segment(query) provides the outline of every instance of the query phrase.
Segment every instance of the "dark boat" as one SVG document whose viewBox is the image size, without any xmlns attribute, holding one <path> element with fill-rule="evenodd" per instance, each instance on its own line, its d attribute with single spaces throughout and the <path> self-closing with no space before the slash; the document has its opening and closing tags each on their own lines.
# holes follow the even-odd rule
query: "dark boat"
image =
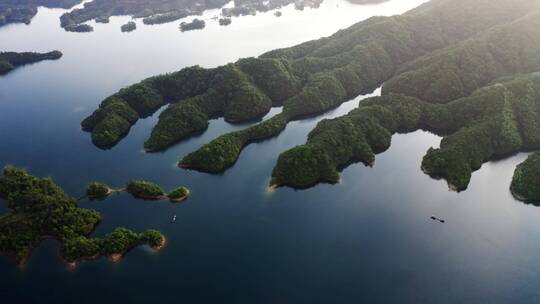
<svg viewBox="0 0 540 304">
<path fill-rule="evenodd" d="M 431 216 L 431 219 L 437 221 L 441 223 L 445 223 L 445 220 L 442 219 L 435 216 Z"/>
</svg>

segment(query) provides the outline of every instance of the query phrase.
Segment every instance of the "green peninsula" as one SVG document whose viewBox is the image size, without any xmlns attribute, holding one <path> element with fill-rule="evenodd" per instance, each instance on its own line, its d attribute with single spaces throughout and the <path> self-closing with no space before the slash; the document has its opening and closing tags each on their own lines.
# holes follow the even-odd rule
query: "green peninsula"
<svg viewBox="0 0 540 304">
<path fill-rule="evenodd" d="M 285 101 L 282 113 L 267 121 L 247 129 L 223 135 L 182 159 L 179 166 L 207 172 L 221 172 L 234 164 L 244 146 L 252 142 L 275 136 L 281 132 L 289 121 L 324 112 L 359 94 L 368 92 L 384 83 L 383 95 L 399 93 L 418 98 L 430 103 L 442 103 L 470 95 L 475 90 L 500 77 L 540 70 L 537 58 L 539 47 L 538 40 L 527 38 L 538 34 L 537 15 L 525 8 L 532 2 L 520 1 L 523 7 L 514 6 L 511 14 L 500 15 L 503 5 L 486 7 L 474 23 L 463 20 L 472 7 L 480 8 L 486 5 L 481 1 L 432 1 L 402 16 L 370 19 L 338 33 L 331 37 L 309 42 L 295 47 L 269 52 L 262 57 L 286 58 L 295 67 L 301 66 L 304 74 L 293 72 L 304 84 L 300 92 Z M 444 11 L 450 11 L 442 21 L 435 18 Z M 511 1 L 503 1 L 510 10 Z M 304 154 L 299 152 L 298 158 L 302 158 Z M 521 53 L 521 48 L 529 51 Z M 538 3 L 534 7 L 538 12 Z"/>
<path fill-rule="evenodd" d="M 111 130 L 109 121 L 133 110 L 141 117 L 167 104 L 145 145 L 148 152 L 164 149 L 192 135 L 205 130 L 211 117 L 222 116 L 229 122 L 247 121 L 260 117 L 276 106 L 283 106 L 282 113 L 246 129 L 222 135 L 181 160 L 178 166 L 213 173 L 221 172 L 233 165 L 246 145 L 278 135 L 291 121 L 325 112 L 360 94 L 367 93 L 382 85 L 382 97 L 367 100 L 347 116 L 330 121 L 323 121 L 309 134 L 308 143 L 281 154 L 272 176 L 272 186 L 286 185 L 303 188 L 322 182 L 337 182 L 340 170 L 351 163 L 360 161 L 372 166 L 376 154 L 389 148 L 392 133 L 425 129 L 445 136 L 440 148 L 429 150 L 421 165 L 425 172 L 436 178 L 445 178 L 454 190 L 464 190 L 468 185 L 472 172 L 491 159 L 524 150 L 537 148 L 537 109 L 533 101 L 538 100 L 536 71 L 540 71 L 540 3 L 526 0 L 500 0 L 496 6 L 485 0 L 433 0 L 400 16 L 371 18 L 340 31 L 329 37 L 266 53 L 258 58 L 250 58 L 212 69 L 192 67 L 171 74 L 154 77 L 122 90 L 104 101 L 98 110 L 83 122 L 94 138 Z M 110 144 L 118 142 L 136 120 L 125 120 L 116 124 L 119 135 Z M 105 110 L 111 99 L 122 101 L 127 107 L 121 114 L 114 108 Z"/>
<path fill-rule="evenodd" d="M 358 109 L 341 118 L 322 122 L 310 133 L 307 144 L 291 149 L 280 156 L 272 175 L 272 185 L 286 185 L 296 187 L 308 187 L 319 182 L 335 182 L 339 179 L 338 171 L 353 162 L 361 161 L 367 164 L 374 164 L 374 154 L 386 150 L 390 144 L 391 134 L 425 129 L 443 136 L 440 149 L 430 149 L 422 161 L 422 169 L 433 177 L 446 179 L 451 189 L 461 191 L 467 188 L 473 171 L 478 169 L 487 161 L 525 150 L 540 148 L 538 107 L 536 102 L 539 98 L 539 74 L 524 75 L 520 73 L 540 71 L 540 23 L 538 19 L 540 12 L 537 8 L 514 21 L 482 32 L 469 39 L 407 63 L 400 68 L 397 75 L 383 85 L 383 97 L 362 102 Z"/>
<path fill-rule="evenodd" d="M 367 165 L 373 165 L 376 153 L 384 152 L 390 145 L 392 134 L 423 129 L 444 136 L 440 148 L 429 150 L 423 160 L 422 169 L 433 177 L 446 179 L 453 190 L 463 190 L 467 188 L 473 171 L 479 169 L 483 163 L 495 158 L 499 158 L 523 150 L 540 148 L 540 110 L 536 103 L 540 98 L 540 73 L 516 77 L 510 80 L 502 80 L 477 90 L 470 96 L 444 104 L 428 103 L 417 98 L 396 94 L 390 94 L 365 100 L 357 108 L 345 116 L 330 120 L 324 120 L 309 134 L 307 144 L 296 147 L 281 154 L 273 171 L 271 184 L 278 186 L 284 185 L 300 188 L 309 187 L 320 182 L 336 183 L 339 179 L 339 170 L 354 162 L 362 162 Z"/>
<path fill-rule="evenodd" d="M 14 256 L 19 264 L 24 264 L 30 256 L 32 252 L 44 239 L 51 238 L 60 241 L 60 253 L 63 259 L 72 265 L 78 260 L 87 259 L 93 259 L 103 256 L 109 256 L 112 260 L 117 260 L 134 247 L 145 244 L 157 249 L 164 245 L 165 239 L 162 234 L 154 230 L 148 230 L 142 233 L 136 233 L 124 228 L 118 228 L 102 237 L 89 237 L 101 219 L 101 215 L 97 211 L 78 207 L 75 199 L 71 198 L 49 178 L 37 178 L 20 169 L 6 167 L 0 177 L 0 198 L 6 201 L 11 212 L 0 217 L 0 252 Z"/>
<path fill-rule="evenodd" d="M 84 129 L 92 132 L 92 139 L 97 146 L 113 146 L 125 136 L 138 118 L 150 115 L 166 104 L 171 104 L 162 114 L 145 146 L 148 151 L 162 150 L 192 135 L 205 130 L 211 117 L 222 116 L 229 122 L 249 121 L 264 115 L 274 106 L 284 106 L 282 115 L 255 128 L 259 131 L 266 129 L 264 136 L 259 132 L 231 133 L 227 145 L 227 154 L 238 154 L 245 144 L 277 135 L 288 121 L 322 113 L 360 94 L 369 92 L 391 78 L 406 64 L 420 57 L 454 45 L 494 26 L 511 22 L 531 12 L 538 4 L 523 0 L 512 3 L 507 0 L 496 6 L 487 5 L 481 1 L 439 1 L 430 2 L 401 16 L 371 18 L 339 32 L 330 37 L 308 42 L 291 48 L 272 51 L 257 58 L 242 59 L 235 63 L 211 69 L 192 67 L 170 74 L 153 77 L 122 90 L 103 101 L 98 109 L 82 123 Z M 207 166 L 186 160 L 183 165 L 195 168 Z M 224 140 L 220 139 L 214 146 L 218 150 L 222 149 Z M 246 133 L 253 133 L 257 138 L 245 138 Z M 234 162 L 225 162 L 222 171 Z M 446 17 L 442 21 L 437 17 L 444 13 Z M 111 107 L 112 103 L 124 105 Z M 477 11 L 483 11 L 479 17 Z"/>
<path fill-rule="evenodd" d="M 23 52 L 24 53 L 8 52 L 0 52 L 0 75 L 4 75 L 12 71 L 18 67 L 28 64 L 34 63 L 45 60 L 54 60 L 58 59 L 62 57 L 62 53 L 59 51 L 50 51 L 52 52 L 45 53 Z"/>
</svg>

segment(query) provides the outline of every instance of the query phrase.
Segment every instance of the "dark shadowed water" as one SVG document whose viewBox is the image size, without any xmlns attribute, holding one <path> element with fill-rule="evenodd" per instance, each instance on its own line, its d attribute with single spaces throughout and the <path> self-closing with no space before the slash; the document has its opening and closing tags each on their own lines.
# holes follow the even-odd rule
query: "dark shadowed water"
<svg viewBox="0 0 540 304">
<path fill-rule="evenodd" d="M 394 136 L 391 149 L 378 156 L 374 169 L 355 164 L 344 170 L 340 185 L 321 185 L 301 192 L 286 188 L 270 193 L 265 190 L 279 152 L 305 142 L 308 133 L 322 117 L 291 123 L 279 137 L 247 147 L 234 167 L 219 176 L 177 169 L 175 162 L 221 133 L 246 127 L 213 120 L 208 131 L 159 154 L 143 154 L 142 146 L 158 116 L 139 121 L 128 137 L 112 150 L 100 151 L 90 143 L 89 135 L 80 130 L 79 123 L 106 96 L 125 86 L 151 75 L 173 71 L 195 63 L 209 67 L 330 34 L 372 15 L 400 13 L 425 1 L 396 0 L 373 6 L 356 6 L 346 2 L 330 0 L 319 9 L 300 12 L 288 7 L 278 19 L 271 13 L 234 19 L 230 27 L 220 27 L 212 22 L 202 31 L 179 33 L 176 23 L 154 26 L 142 26 L 128 35 L 118 29 L 128 17 L 111 18 L 111 24 L 97 24 L 91 34 L 66 33 L 58 27 L 58 16 L 64 11 L 41 9 L 30 26 L 18 25 L 0 28 L 0 50 L 33 51 L 62 50 L 65 56 L 60 61 L 44 62 L 22 68 L 0 80 L 0 165 L 18 165 L 39 176 L 51 176 L 73 196 L 81 196 L 88 181 L 96 180 L 120 187 L 130 178 L 142 178 L 159 183 L 167 189 L 186 184 L 192 191 L 192 198 L 181 204 L 139 201 L 122 193 L 102 202 L 82 202 L 82 206 L 99 210 L 104 218 L 94 235 L 102 235 L 121 225 L 137 231 L 153 228 L 160 230 L 167 236 L 167 246 L 157 254 L 145 246 L 132 250 L 120 264 L 105 259 L 81 263 L 72 271 L 58 258 L 56 241 L 46 241 L 36 251 L 23 271 L 6 258 L 0 258 L 0 297 L 2 303 L 425 303 L 540 303 L 540 209 L 513 200 L 508 189 L 515 166 L 527 157 L 523 154 L 485 165 L 473 175 L 469 190 L 459 194 L 447 190 L 446 182 L 431 179 L 418 168 L 426 149 L 438 146 L 441 138 L 425 132 Z M 323 116 L 328 117 L 343 115 L 358 104 L 360 97 Z M 447 219 L 443 226 L 428 219 L 433 214 Z M 203 16 L 207 19 L 215 14 L 215 10 Z M 2 202 L 0 212 L 8 212 Z M 170 223 L 176 213 L 178 221 Z"/>
</svg>

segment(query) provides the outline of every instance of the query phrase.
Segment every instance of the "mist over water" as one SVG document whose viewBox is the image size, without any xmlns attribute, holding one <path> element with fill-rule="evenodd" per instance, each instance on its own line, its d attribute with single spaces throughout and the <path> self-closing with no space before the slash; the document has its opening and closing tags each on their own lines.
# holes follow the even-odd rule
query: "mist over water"
<svg viewBox="0 0 540 304">
<path fill-rule="evenodd" d="M 514 200 L 508 190 L 515 166 L 527 157 L 523 153 L 498 162 L 490 162 L 474 173 L 468 190 L 461 193 L 449 192 L 445 181 L 434 180 L 420 171 L 421 159 L 429 147 L 438 147 L 441 138 L 423 131 L 393 136 L 391 149 L 377 156 L 373 169 L 355 163 L 344 170 L 339 185 L 322 185 L 300 192 L 286 187 L 269 194 L 265 188 L 280 152 L 305 142 L 308 134 L 321 119 L 340 116 L 355 108 L 365 96 L 360 96 L 319 117 L 292 122 L 279 137 L 246 147 L 235 166 L 219 176 L 177 169 L 176 161 L 223 133 L 246 127 L 250 124 L 230 125 L 222 119 L 212 120 L 208 130 L 161 153 L 146 154 L 141 150 L 159 113 L 138 122 L 124 140 L 111 150 L 103 151 L 92 146 L 89 135 L 80 130 L 79 122 L 96 108 L 102 99 L 123 87 L 153 75 L 175 71 L 194 64 L 211 67 L 324 36 L 374 15 L 397 15 L 426 1 L 395 0 L 367 7 L 335 0 L 325 1 L 319 9 L 294 10 L 293 6 L 282 9 L 283 16 L 277 19 L 272 12 L 233 19 L 232 25 L 223 28 L 209 19 L 218 13 L 217 9 L 203 14 L 208 26 L 204 30 L 180 33 L 177 22 L 147 27 L 138 19 L 136 32 L 122 33 L 120 28 L 130 17 L 112 17 L 109 24 L 90 23 L 96 31 L 87 34 L 69 33 L 60 28 L 58 18 L 65 10 L 41 8 L 29 26 L 15 25 L 0 28 L 0 49 L 14 51 L 63 51 L 63 59 L 26 66 L 0 79 L 0 166 L 11 165 L 27 168 L 33 175 L 53 177 L 71 196 L 80 197 L 88 181 L 98 180 L 119 188 L 132 178 L 148 179 L 169 189 L 186 184 L 193 192 L 189 200 L 181 204 L 135 200 L 126 194 L 115 195 L 103 202 L 82 202 L 82 207 L 97 209 L 104 216 L 94 235 L 102 235 L 121 225 L 134 230 L 158 229 L 167 236 L 167 246 L 157 254 L 146 248 L 136 248 L 118 264 L 105 259 L 81 263 L 72 271 L 57 257 L 58 243 L 47 240 L 37 249 L 23 272 L 7 258 L 0 258 L 0 295 L 6 303 L 114 302 L 195 303 L 359 303 L 440 303 L 537 303 L 540 299 L 540 220 L 540 209 Z M 434 214 L 448 221 L 444 226 L 428 219 Z M 0 213 L 8 212 L 4 202 L 0 202 Z M 266 119 L 282 110 L 275 107 Z"/>
</svg>

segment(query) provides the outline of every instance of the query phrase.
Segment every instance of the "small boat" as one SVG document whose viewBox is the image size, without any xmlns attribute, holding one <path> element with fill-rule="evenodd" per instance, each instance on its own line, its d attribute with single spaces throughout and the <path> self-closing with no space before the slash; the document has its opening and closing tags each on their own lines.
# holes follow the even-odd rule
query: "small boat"
<svg viewBox="0 0 540 304">
<path fill-rule="evenodd" d="M 176 217 L 178 216 L 174 215 L 172 219 L 172 222 L 175 222 L 176 221 Z"/>
<path fill-rule="evenodd" d="M 431 219 L 437 221 L 441 223 L 445 223 L 445 220 L 437 217 L 435 216 L 431 216 Z"/>
</svg>

